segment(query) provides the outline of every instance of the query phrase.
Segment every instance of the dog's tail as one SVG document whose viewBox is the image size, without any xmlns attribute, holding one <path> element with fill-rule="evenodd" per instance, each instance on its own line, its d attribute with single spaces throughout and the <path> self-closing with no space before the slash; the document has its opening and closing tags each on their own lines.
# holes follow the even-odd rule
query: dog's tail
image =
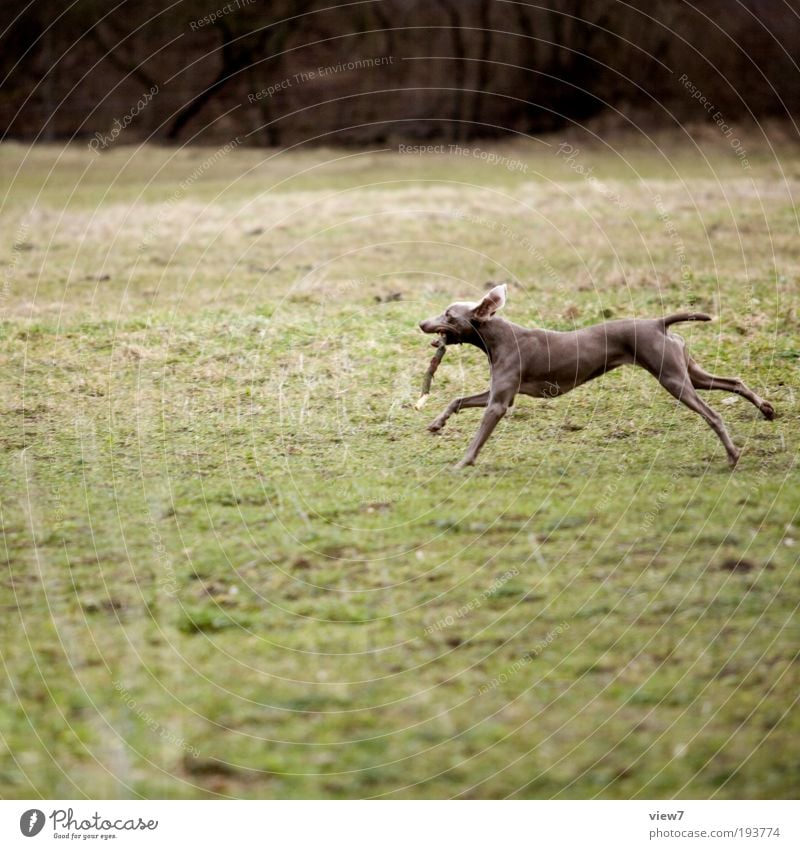
<svg viewBox="0 0 800 849">
<path fill-rule="evenodd" d="M 709 315 L 702 313 L 698 313 L 680 312 L 665 317 L 661 320 L 664 326 L 667 327 L 675 323 L 694 321 L 710 321 L 713 319 Z"/>
</svg>

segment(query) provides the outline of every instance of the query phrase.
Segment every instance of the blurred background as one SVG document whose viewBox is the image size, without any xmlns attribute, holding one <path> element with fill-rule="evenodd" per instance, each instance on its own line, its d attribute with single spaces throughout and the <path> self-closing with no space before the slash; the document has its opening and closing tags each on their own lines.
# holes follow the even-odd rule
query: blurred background
<svg viewBox="0 0 800 849">
<path fill-rule="evenodd" d="M 77 0 L 0 3 L 0 369 L 0 539 L 0 661 L 0 796 L 7 798 L 799 798 L 800 732 L 797 604 L 800 569 L 800 317 L 798 3 L 781 0 L 514 2 L 507 0 Z M 417 323 L 454 300 L 477 299 L 491 281 L 509 283 L 508 318 L 522 325 L 567 330 L 612 318 L 657 316 L 686 309 L 714 314 L 714 324 L 679 328 L 696 360 L 715 375 L 738 375 L 779 410 L 769 424 L 737 395 L 709 397 L 745 454 L 732 477 L 715 434 L 640 370 L 620 369 L 554 403 L 522 398 L 467 477 L 450 473 L 478 427 L 478 410 L 455 416 L 435 438 L 425 425 L 449 400 L 486 386 L 487 364 L 478 351 L 452 345 L 424 413 L 413 409 L 432 349 Z"/>
<path fill-rule="evenodd" d="M 329 0 L 187 0 L 165 4 L 156 0 L 127 0 L 114 4 L 100 0 L 36 0 L 25 5 L 5 4 L 0 15 L 0 120 L 6 140 L 61 141 L 107 134 L 120 122 L 127 143 L 148 139 L 166 143 L 220 143 L 240 135 L 249 145 L 413 143 L 559 131 L 578 123 L 600 134 L 628 124 L 648 132 L 686 122 L 712 122 L 718 111 L 729 121 L 790 120 L 800 105 L 796 74 L 800 45 L 800 20 L 795 0 L 665 0 L 656 4 L 639 0 L 547 0 L 537 3 L 503 0 L 381 0 L 332 4 Z"/>
</svg>

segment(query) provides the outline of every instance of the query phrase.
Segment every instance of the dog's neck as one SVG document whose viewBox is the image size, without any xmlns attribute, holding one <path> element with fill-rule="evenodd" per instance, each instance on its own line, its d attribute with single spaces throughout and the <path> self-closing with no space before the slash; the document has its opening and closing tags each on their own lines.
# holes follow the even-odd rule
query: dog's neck
<svg viewBox="0 0 800 849">
<path fill-rule="evenodd" d="M 503 318 L 496 316 L 487 321 L 473 323 L 473 334 L 462 342 L 474 345 L 486 353 L 491 361 L 507 346 L 515 346 L 518 335 L 526 333 L 526 329 Z"/>
</svg>

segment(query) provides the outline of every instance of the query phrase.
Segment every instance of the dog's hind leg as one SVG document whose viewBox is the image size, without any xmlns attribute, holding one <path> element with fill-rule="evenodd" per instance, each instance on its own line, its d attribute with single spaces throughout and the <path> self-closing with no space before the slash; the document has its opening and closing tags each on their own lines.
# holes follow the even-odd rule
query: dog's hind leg
<svg viewBox="0 0 800 849">
<path fill-rule="evenodd" d="M 741 452 L 734 444 L 726 429 L 721 416 L 703 401 L 698 395 L 690 375 L 688 360 L 683 339 L 668 334 L 663 337 L 663 343 L 644 346 L 637 353 L 636 363 L 650 371 L 666 390 L 690 409 L 699 414 L 715 432 L 725 447 L 730 467 L 735 468 Z"/>
<path fill-rule="evenodd" d="M 697 393 L 686 371 L 682 376 L 664 372 L 656 376 L 663 387 L 686 406 L 703 417 L 722 442 L 726 450 L 730 467 L 734 469 L 742 452 L 734 444 L 725 427 L 722 417 L 702 400 Z"/>
<path fill-rule="evenodd" d="M 726 378 L 711 375 L 704 370 L 690 357 L 687 362 L 689 374 L 694 388 L 702 390 L 719 390 L 734 393 L 743 397 L 759 409 L 764 418 L 768 420 L 774 419 L 775 415 L 774 407 L 755 393 L 742 381 L 738 378 Z"/>
</svg>

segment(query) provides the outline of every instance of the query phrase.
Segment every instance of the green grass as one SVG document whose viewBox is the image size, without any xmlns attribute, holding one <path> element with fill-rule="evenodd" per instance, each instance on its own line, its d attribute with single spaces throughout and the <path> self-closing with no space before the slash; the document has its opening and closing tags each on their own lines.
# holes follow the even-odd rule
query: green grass
<svg viewBox="0 0 800 849">
<path fill-rule="evenodd" d="M 2 403 L 2 504 L 0 791 L 4 797 L 498 797 L 537 798 L 792 797 L 800 792 L 798 621 L 798 288 L 800 253 L 793 200 L 800 188 L 800 155 L 748 140 L 749 172 L 713 133 L 698 147 L 675 137 L 615 146 L 581 144 L 580 162 L 604 184 L 589 183 L 556 156 L 558 143 L 515 142 L 493 150 L 527 166 L 514 171 L 465 156 L 414 157 L 391 152 L 234 150 L 191 179 L 213 150 L 117 149 L 96 159 L 83 148 L 0 146 L 3 182 Z M 715 325 L 680 327 L 699 363 L 716 374 L 738 374 L 777 406 L 779 419 L 767 424 L 743 401 L 710 395 L 745 454 L 733 475 L 714 434 L 641 371 L 620 370 L 553 402 L 520 399 L 471 471 L 452 471 L 477 425 L 479 411 L 464 411 L 435 437 L 424 426 L 452 396 L 483 389 L 488 368 L 477 350 L 449 350 L 423 415 L 412 408 L 430 352 L 415 323 L 458 297 L 474 297 L 488 279 L 510 281 L 508 316 L 521 323 L 569 329 L 613 316 L 656 315 L 690 305 L 717 315 Z"/>
</svg>

